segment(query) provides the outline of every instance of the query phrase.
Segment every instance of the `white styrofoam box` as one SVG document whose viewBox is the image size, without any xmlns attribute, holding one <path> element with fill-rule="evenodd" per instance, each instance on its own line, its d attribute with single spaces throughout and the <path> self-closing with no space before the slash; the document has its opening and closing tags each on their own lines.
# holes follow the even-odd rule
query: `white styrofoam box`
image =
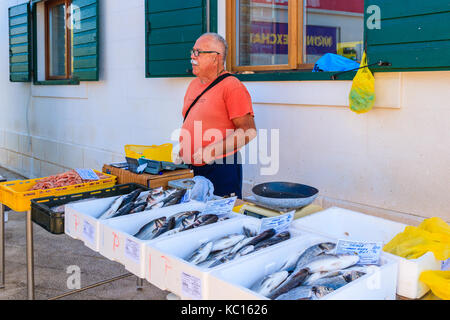
<svg viewBox="0 0 450 320">
<path fill-rule="evenodd" d="M 224 222 L 219 226 L 211 226 L 211 228 L 199 230 L 195 233 L 181 235 L 177 238 L 156 240 L 150 245 L 146 246 L 146 256 L 145 260 L 146 266 L 146 280 L 162 290 L 168 290 L 184 299 L 208 299 L 208 273 L 220 266 L 212 268 L 205 268 L 189 263 L 186 259 L 198 248 L 205 242 L 216 240 L 224 236 L 235 233 L 243 234 L 243 226 L 253 229 L 258 229 L 261 223 L 260 219 L 246 216 L 242 216 L 242 219 Z M 290 229 L 291 239 L 286 240 L 270 247 L 276 247 L 287 241 L 293 241 L 293 239 L 299 236 L 304 232 L 294 229 Z M 198 287 L 191 292 L 189 284 Z M 266 248 L 257 252 L 265 251 Z"/>
<path fill-rule="evenodd" d="M 206 208 L 206 203 L 193 200 L 189 202 L 151 210 L 120 217 L 102 220 L 100 226 L 103 237 L 100 246 L 100 254 L 111 260 L 118 262 L 124 265 L 127 270 L 141 278 L 145 278 L 145 245 L 157 241 L 159 238 L 152 240 L 142 240 L 133 236 L 146 224 L 155 219 L 163 217 L 169 217 L 177 213 L 185 211 L 202 211 Z M 228 220 L 185 231 L 169 236 L 163 237 L 168 239 L 174 237 L 187 233 L 197 232 L 203 228 L 207 228 L 214 225 L 219 225 Z M 231 212 L 228 218 L 242 218 L 242 215 Z"/>
<path fill-rule="evenodd" d="M 73 238 L 81 240 L 85 243 L 86 246 L 98 252 L 102 236 L 100 228 L 100 220 L 97 218 L 108 209 L 117 198 L 117 196 L 76 203 L 74 203 L 65 205 L 65 219 L 64 223 L 65 233 Z"/>
<path fill-rule="evenodd" d="M 293 227 L 299 228 L 332 237 L 338 239 L 342 239 L 368 241 L 382 241 L 384 246 L 399 233 L 403 232 L 407 225 L 393 221 L 338 207 L 332 207 L 316 213 L 296 220 L 292 223 Z M 419 280 L 420 272 L 427 270 L 440 270 L 441 266 L 441 261 L 437 260 L 432 252 L 428 252 L 418 259 L 406 259 L 383 251 L 382 254 L 398 261 L 398 271 L 397 294 L 404 297 L 412 299 L 417 299 L 423 296 L 429 291 L 429 287 Z"/>
<path fill-rule="evenodd" d="M 299 237 L 297 241 L 293 241 L 285 242 L 284 245 L 277 248 L 272 248 L 251 257 L 244 258 L 240 261 L 232 262 L 222 267 L 217 268 L 209 274 L 209 278 L 208 295 L 209 299 L 222 300 L 244 300 L 269 299 L 250 289 L 256 283 L 266 276 L 278 271 L 283 265 L 288 257 L 293 253 L 303 251 L 313 245 L 323 242 L 335 242 L 335 239 L 329 238 L 316 234 L 309 234 L 304 236 Z M 369 273 L 324 296 L 321 300 L 392 300 L 396 299 L 397 261 L 388 257 L 381 257 L 379 267 L 373 267 Z"/>
</svg>

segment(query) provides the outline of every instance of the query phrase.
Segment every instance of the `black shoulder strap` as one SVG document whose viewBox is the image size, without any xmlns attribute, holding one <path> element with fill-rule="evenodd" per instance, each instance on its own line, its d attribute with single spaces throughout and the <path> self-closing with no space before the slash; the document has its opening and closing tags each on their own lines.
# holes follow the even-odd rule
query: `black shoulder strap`
<svg viewBox="0 0 450 320">
<path fill-rule="evenodd" d="M 184 118 L 183 123 L 186 120 L 189 113 L 192 108 L 197 102 L 203 94 L 216 85 L 224 79 L 230 76 L 232 76 L 232 74 L 228 73 L 222 75 L 217 78 L 194 100 L 186 112 Z"/>
</svg>

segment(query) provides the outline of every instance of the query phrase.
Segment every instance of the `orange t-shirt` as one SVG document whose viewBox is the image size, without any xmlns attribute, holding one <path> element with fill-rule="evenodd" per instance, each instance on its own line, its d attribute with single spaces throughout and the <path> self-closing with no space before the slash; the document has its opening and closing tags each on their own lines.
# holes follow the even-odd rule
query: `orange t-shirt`
<svg viewBox="0 0 450 320">
<path fill-rule="evenodd" d="M 182 132 L 180 138 L 181 155 L 184 161 L 194 164 L 192 156 L 198 148 L 203 147 L 215 142 L 225 139 L 226 136 L 231 133 L 226 130 L 235 129 L 232 119 L 244 116 L 248 114 L 254 115 L 252 107 L 251 97 L 246 88 L 236 77 L 227 77 L 204 94 L 191 109 L 187 118 L 182 127 Z M 182 111 L 183 119 L 191 103 L 210 85 L 210 83 L 204 84 L 200 82 L 199 78 L 195 78 L 189 85 L 184 98 L 184 106 Z M 185 131 L 186 137 L 184 137 L 183 131 Z M 231 153 L 223 156 L 227 156 L 234 153 Z"/>
</svg>

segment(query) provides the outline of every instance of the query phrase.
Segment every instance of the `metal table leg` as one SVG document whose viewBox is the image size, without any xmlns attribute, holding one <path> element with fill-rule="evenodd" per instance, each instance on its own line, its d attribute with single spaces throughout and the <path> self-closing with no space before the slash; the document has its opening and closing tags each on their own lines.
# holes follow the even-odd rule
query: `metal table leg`
<svg viewBox="0 0 450 320">
<path fill-rule="evenodd" d="M 136 290 L 137 290 L 141 291 L 143 288 L 143 281 L 144 279 L 137 277 L 136 280 L 137 278 L 136 286 Z"/>
<path fill-rule="evenodd" d="M 5 286 L 5 244 L 4 221 L 5 205 L 0 203 L 0 274 L 1 272 L 0 281 L 0 289 L 4 288 Z"/>
<path fill-rule="evenodd" d="M 33 226 L 31 216 L 31 209 L 27 211 L 26 226 L 26 231 L 27 253 L 27 282 L 28 300 L 34 300 L 34 262 L 33 239 Z"/>
</svg>

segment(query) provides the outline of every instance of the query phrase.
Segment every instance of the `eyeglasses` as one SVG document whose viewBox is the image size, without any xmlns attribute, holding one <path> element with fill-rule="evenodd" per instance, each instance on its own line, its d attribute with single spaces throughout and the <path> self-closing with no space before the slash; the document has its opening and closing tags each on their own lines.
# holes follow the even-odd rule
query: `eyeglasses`
<svg viewBox="0 0 450 320">
<path fill-rule="evenodd" d="M 201 54 L 199 53 L 215 53 L 220 54 L 219 52 L 215 51 L 204 51 L 196 49 L 193 49 L 190 51 L 191 55 L 195 55 L 193 56 L 197 57 Z"/>
</svg>

